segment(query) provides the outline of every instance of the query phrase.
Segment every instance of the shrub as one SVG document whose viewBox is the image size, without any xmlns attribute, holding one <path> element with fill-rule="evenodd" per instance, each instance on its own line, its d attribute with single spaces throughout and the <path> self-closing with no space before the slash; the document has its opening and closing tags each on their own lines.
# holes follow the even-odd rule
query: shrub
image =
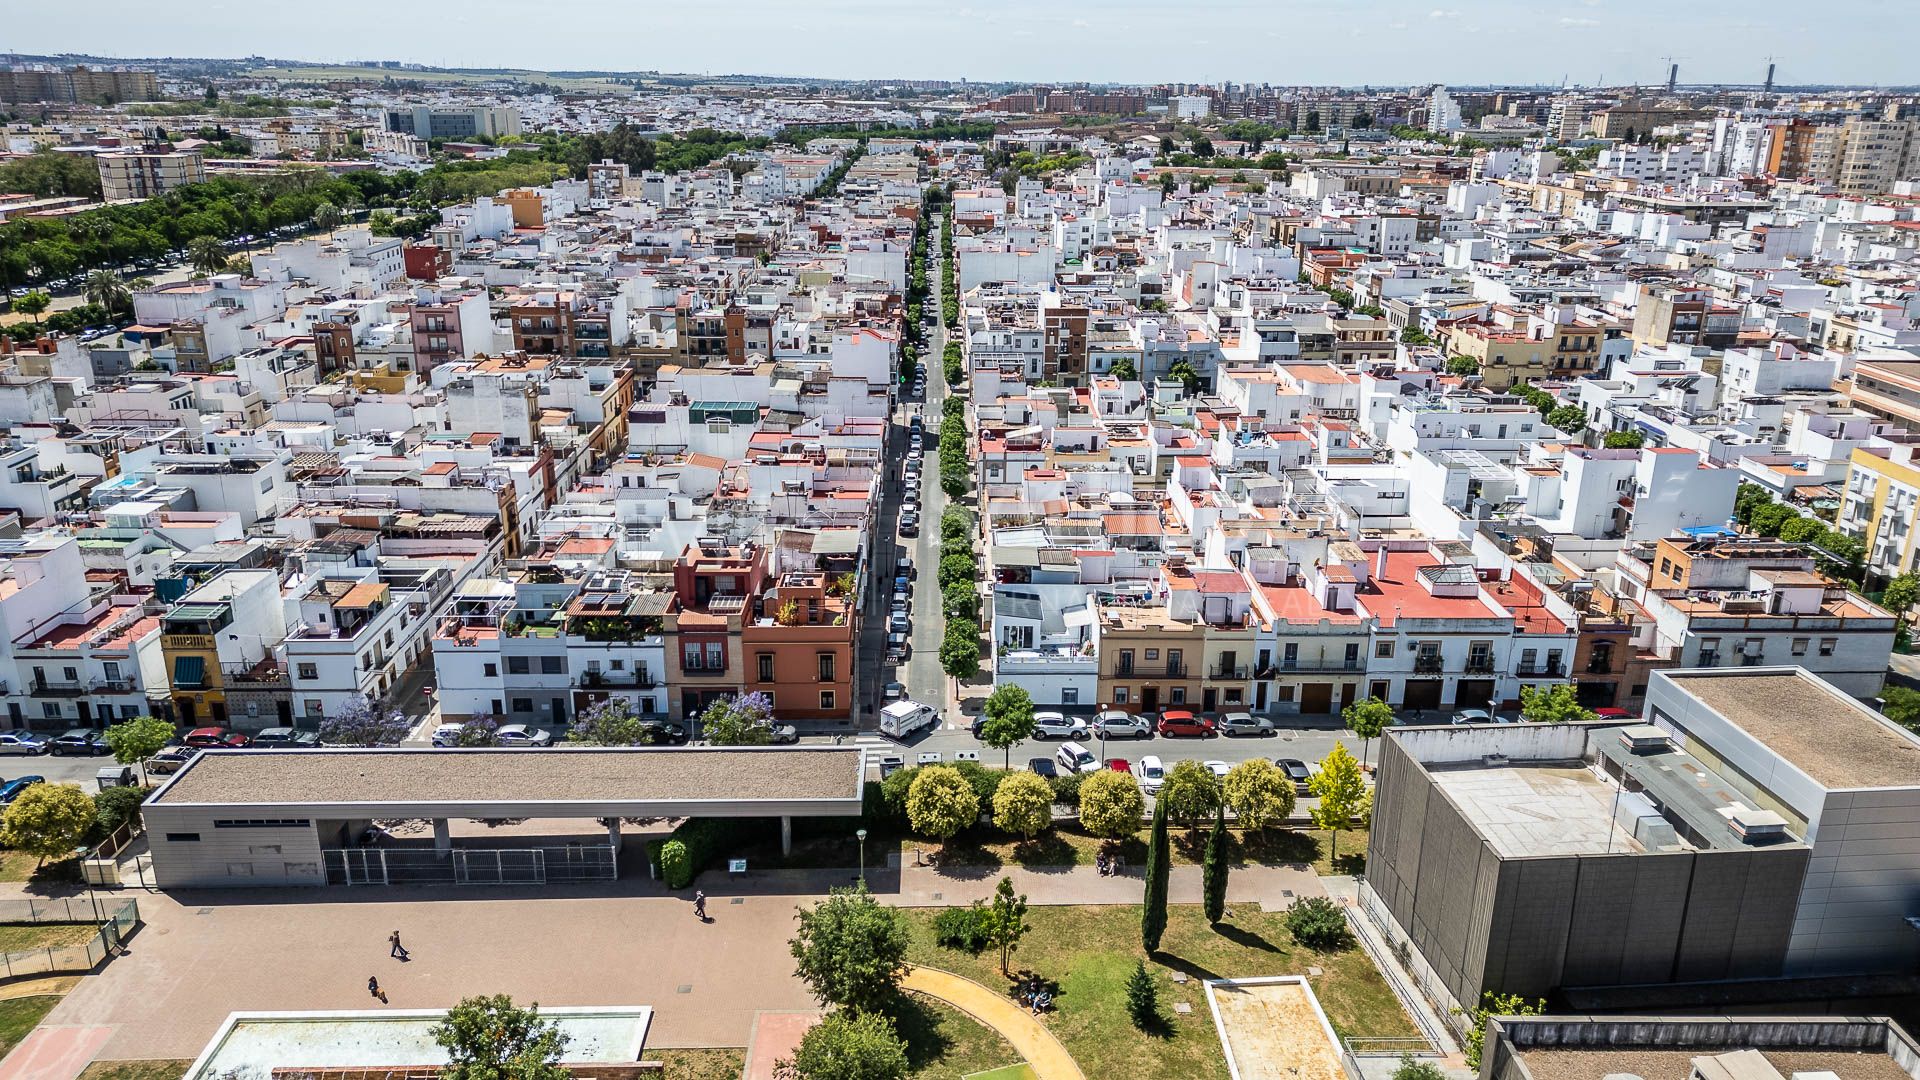
<svg viewBox="0 0 1920 1080">
<path fill-rule="evenodd" d="M 99 792 L 93 796 L 99 831 L 104 838 L 125 824 L 138 819 L 140 807 L 147 793 L 143 788 L 130 786 L 115 786 Z"/>
<path fill-rule="evenodd" d="M 1127 983 L 1127 1004 L 1129 1015 L 1135 1027 L 1143 1031 L 1152 1031 L 1163 1021 L 1159 1010 L 1157 986 L 1141 960 L 1136 960 L 1136 966 Z"/>
<path fill-rule="evenodd" d="M 662 844 L 659 857 L 661 876 L 669 889 L 682 889 L 691 883 L 694 875 L 686 844 L 676 838 Z"/>
<path fill-rule="evenodd" d="M 991 807 L 995 796 L 1001 784 L 1008 776 L 1008 772 L 985 767 L 976 762 L 963 760 L 954 763 L 954 767 L 973 789 L 982 808 Z"/>
<path fill-rule="evenodd" d="M 1055 802 L 1064 806 L 1077 809 L 1080 801 L 1080 790 L 1087 774 L 1075 773 L 1055 775 L 1050 780 Z"/>
<path fill-rule="evenodd" d="M 1285 922 L 1291 936 L 1299 943 L 1318 950 L 1331 950 L 1343 947 L 1350 941 L 1349 928 L 1344 915 L 1333 901 L 1325 897 L 1303 897 L 1295 900 L 1286 912 Z"/>
<path fill-rule="evenodd" d="M 933 921 L 937 945 L 974 954 L 980 953 L 988 944 L 986 920 L 987 911 L 982 902 L 976 899 L 968 908 L 955 907 L 942 909 Z"/>
</svg>

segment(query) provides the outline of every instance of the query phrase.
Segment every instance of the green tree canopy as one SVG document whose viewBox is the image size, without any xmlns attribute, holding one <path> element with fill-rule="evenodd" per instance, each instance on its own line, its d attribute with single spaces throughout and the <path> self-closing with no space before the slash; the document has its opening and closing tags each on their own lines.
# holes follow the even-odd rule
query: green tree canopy
<svg viewBox="0 0 1920 1080">
<path fill-rule="evenodd" d="M 979 671 L 980 653 L 978 628 L 955 622 L 949 622 L 939 653 L 942 670 L 950 677 L 962 680 L 973 678 Z"/>
<path fill-rule="evenodd" d="M 1547 423 L 1569 435 L 1577 435 L 1588 427 L 1588 419 L 1584 411 L 1577 405 L 1564 405 L 1552 409 L 1545 417 Z"/>
<path fill-rule="evenodd" d="M 1644 445 L 1644 436 L 1639 431 L 1629 430 L 1607 432 L 1603 439 L 1603 449 L 1641 449 Z"/>
<path fill-rule="evenodd" d="M 622 697 L 608 697 L 577 713 L 570 725 L 566 737 L 567 741 L 578 744 L 600 746 L 641 746 L 653 741 L 655 729 L 632 710 L 630 703 Z"/>
<path fill-rule="evenodd" d="M 907 800 L 908 819 L 913 829 L 922 835 L 944 843 L 977 820 L 979 813 L 979 799 L 972 785 L 952 766 L 936 765 L 921 769 L 910 787 Z"/>
<path fill-rule="evenodd" d="M 0 839 L 9 847 L 34 855 L 42 861 L 70 856 L 82 843 L 95 823 L 97 812 L 94 802 L 79 786 L 72 784 L 52 784 L 43 782 L 26 787 L 8 804 L 0 821 Z"/>
<path fill-rule="evenodd" d="M 1025 920 L 1027 900 L 1024 894 L 1016 894 L 1011 878 L 1003 877 L 998 883 L 992 902 L 983 912 L 982 924 L 988 944 L 999 950 L 1002 975 L 1009 974 L 1010 958 L 1029 927 Z"/>
<path fill-rule="evenodd" d="M 119 764 L 142 763 L 163 748 L 174 735 L 174 726 L 165 720 L 148 715 L 142 715 L 106 728 L 102 736 Z"/>
<path fill-rule="evenodd" d="M 903 1080 L 911 1072 L 906 1042 L 897 1035 L 892 1018 L 881 1013 L 839 1011 L 830 1013 L 804 1033 L 791 1059 L 777 1061 L 774 1074 L 781 1080 Z"/>
<path fill-rule="evenodd" d="M 1280 767 L 1267 758 L 1251 758 L 1237 764 L 1229 771 L 1222 784 L 1225 803 L 1233 809 L 1238 823 L 1243 829 L 1260 830 L 1285 821 L 1293 812 L 1296 801 L 1295 784 Z"/>
<path fill-rule="evenodd" d="M 1579 704 L 1576 688 L 1571 684 L 1562 683 L 1549 686 L 1523 687 L 1521 691 L 1523 720 L 1535 723 L 1562 723 L 1572 721 L 1588 721 L 1597 719 L 1597 714 Z"/>
<path fill-rule="evenodd" d="M 1456 355 L 1448 358 L 1445 364 L 1445 370 L 1450 374 L 1460 376 L 1470 376 L 1479 374 L 1481 367 L 1480 362 L 1471 357 L 1463 355 Z"/>
<path fill-rule="evenodd" d="M 1170 817 L 1190 830 L 1215 813 L 1221 803 L 1220 787 L 1212 772 L 1199 761 L 1189 759 L 1177 762 L 1169 771 L 1155 803 L 1166 806 Z"/>
<path fill-rule="evenodd" d="M 992 799 L 994 825 L 1001 830 L 1030 840 L 1052 824 L 1053 788 L 1045 779 L 1030 771 L 1008 772 L 998 785 Z"/>
<path fill-rule="evenodd" d="M 1920 602 L 1920 573 L 1908 572 L 1894 577 L 1888 584 L 1882 596 L 1881 602 L 1884 607 L 1898 614 L 1908 611 L 1916 602 Z"/>
<path fill-rule="evenodd" d="M 507 994 L 467 997 L 449 1010 L 445 1019 L 430 1029 L 430 1036 L 447 1052 L 449 1060 L 440 1073 L 445 1080 L 568 1080 L 570 1072 L 558 1063 L 569 1039 L 554 1023 L 540 1018 L 537 1004 L 524 1009 L 516 1006 Z"/>
<path fill-rule="evenodd" d="M 1363 766 L 1369 753 L 1371 740 L 1380 736 L 1394 722 L 1394 713 L 1390 705 L 1378 697 L 1371 697 L 1351 703 L 1342 710 L 1342 718 L 1348 729 L 1363 739 Z"/>
<path fill-rule="evenodd" d="M 1308 781 L 1309 790 L 1319 801 L 1309 812 L 1315 826 L 1332 832 L 1331 854 L 1337 856 L 1338 833 L 1349 827 L 1361 815 L 1367 803 L 1367 788 L 1359 763 L 1342 744 L 1337 743 L 1322 761 L 1319 769 Z"/>
<path fill-rule="evenodd" d="M 1025 688 L 1016 684 L 1006 683 L 997 687 L 984 703 L 980 741 L 988 747 L 1003 750 L 1004 764 L 1010 765 L 1010 748 L 1032 737 L 1034 729 L 1034 713 L 1032 700 Z"/>
<path fill-rule="evenodd" d="M 811 908 L 799 908 L 799 927 L 789 946 L 796 963 L 796 974 L 822 1003 L 868 1012 L 880 1010 L 896 1001 L 898 983 L 905 973 L 909 936 L 904 915 L 897 909 L 881 905 L 862 886 L 836 890 Z"/>
<path fill-rule="evenodd" d="M 1123 839 L 1134 836 L 1140 829 L 1144 808 L 1144 798 L 1137 783 L 1132 777 L 1113 770 L 1102 770 L 1086 776 L 1080 785 L 1078 812 L 1082 827 L 1090 834 L 1107 839 Z"/>
</svg>

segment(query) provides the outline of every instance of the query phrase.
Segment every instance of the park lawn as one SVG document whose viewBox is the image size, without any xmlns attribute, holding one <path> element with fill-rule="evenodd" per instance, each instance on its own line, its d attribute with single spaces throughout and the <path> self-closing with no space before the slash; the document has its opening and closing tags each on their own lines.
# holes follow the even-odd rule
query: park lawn
<svg viewBox="0 0 1920 1080">
<path fill-rule="evenodd" d="M 96 1061 L 89 1063 L 77 1080 L 181 1080 L 192 1063 L 189 1059 L 152 1059 L 120 1061 Z M 688 1080 L 695 1080 L 699 1074 L 691 1074 Z"/>
<path fill-rule="evenodd" d="M 61 994 L 24 997 L 0 1001 L 0 1056 L 8 1053 L 36 1027 L 46 1015 L 61 999 Z"/>
<path fill-rule="evenodd" d="M 80 881 L 79 860 L 75 858 L 43 863 L 39 858 L 20 852 L 8 850 L 0 853 L 0 882 L 57 881 Z"/>
<path fill-rule="evenodd" d="M 1226 1077 L 1226 1065 L 1201 981 L 1210 978 L 1305 974 L 1311 965 L 1324 970 L 1310 981 L 1337 1033 L 1342 1035 L 1413 1036 L 1419 1034 L 1364 951 L 1355 946 L 1336 952 L 1318 952 L 1293 942 L 1281 916 L 1248 904 L 1230 908 L 1228 921 L 1217 931 L 1207 926 L 1199 906 L 1172 905 L 1160 952 L 1147 961 L 1159 987 L 1165 1031 L 1153 1035 L 1138 1031 L 1127 1016 L 1125 984 L 1137 960 L 1146 958 L 1139 944 L 1139 906 L 1039 907 L 1028 910 L 1029 929 L 1013 959 L 1016 972 L 1027 968 L 1060 985 L 1057 1012 L 1047 1023 L 1090 1077 L 1131 1076 Z M 912 937 L 908 960 L 971 977 L 991 987 L 1010 987 L 991 951 L 976 955 L 936 946 L 932 930 L 933 910 L 907 911 Z M 1193 1010 L 1183 1015 L 1173 1012 L 1175 1002 L 1186 1002 Z M 1188 982 L 1175 985 L 1173 972 L 1185 972 Z"/>
<path fill-rule="evenodd" d="M 1018 1052 L 1000 1035 L 961 1010 L 923 995 L 909 993 L 895 1017 L 898 1032 L 907 1042 L 911 1080 L 957 1080 L 975 1073 L 999 1068 L 1019 1061 Z"/>
<path fill-rule="evenodd" d="M 0 923 L 0 952 L 12 952 L 51 947 L 71 947 L 83 945 L 98 933 L 99 927 L 94 924 L 71 922 L 46 922 L 42 923 Z"/>
<path fill-rule="evenodd" d="M 746 1051 L 742 1048 L 701 1048 L 697 1049 L 649 1049 L 643 1052 L 643 1059 L 661 1062 L 665 1067 L 659 1077 L 663 1080 L 738 1080 L 744 1069 Z M 157 1077 L 88 1077 L 83 1073 L 80 1080 L 179 1080 L 179 1072 L 170 1078 Z"/>
</svg>

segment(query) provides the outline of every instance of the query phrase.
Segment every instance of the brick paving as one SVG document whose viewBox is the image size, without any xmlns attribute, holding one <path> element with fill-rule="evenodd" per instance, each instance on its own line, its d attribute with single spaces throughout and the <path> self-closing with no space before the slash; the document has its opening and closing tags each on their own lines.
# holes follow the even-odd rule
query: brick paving
<svg viewBox="0 0 1920 1080">
<path fill-rule="evenodd" d="M 823 1014 L 820 1009 L 793 1012 L 762 1012 L 755 1017 L 747 1050 L 742 1080 L 776 1080 L 776 1066 L 781 1059 L 792 1057 L 806 1032 L 819 1021 Z"/>
</svg>

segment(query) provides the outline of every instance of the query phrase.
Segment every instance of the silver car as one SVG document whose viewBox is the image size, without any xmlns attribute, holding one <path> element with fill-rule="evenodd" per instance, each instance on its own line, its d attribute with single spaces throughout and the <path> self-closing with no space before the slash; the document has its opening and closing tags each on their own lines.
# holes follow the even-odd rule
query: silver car
<svg viewBox="0 0 1920 1080">
<path fill-rule="evenodd" d="M 1084 737 L 1087 729 L 1084 721 L 1078 718 L 1069 718 L 1058 712 L 1039 712 L 1034 715 L 1034 738 L 1039 741 L 1052 738 L 1065 739 L 1078 739 Z"/>
<path fill-rule="evenodd" d="M 41 736 L 25 731 L 0 731 L 0 754 L 35 755 L 45 753 L 49 747 L 48 742 Z"/>
<path fill-rule="evenodd" d="M 552 743 L 552 733 L 544 729 L 530 728 L 522 723 L 500 726 L 495 733 L 495 744 L 502 747 L 546 747 Z"/>
<path fill-rule="evenodd" d="M 1151 738 L 1152 726 L 1144 717 L 1119 710 L 1109 710 L 1097 713 L 1092 725 L 1092 735 L 1099 739 L 1122 738 Z"/>
<path fill-rule="evenodd" d="M 1246 712 L 1233 712 L 1224 714 L 1220 717 L 1217 726 L 1221 734 L 1231 736 L 1240 735 L 1265 736 L 1273 733 L 1274 729 L 1271 721 L 1265 718 L 1256 718 Z"/>
</svg>

